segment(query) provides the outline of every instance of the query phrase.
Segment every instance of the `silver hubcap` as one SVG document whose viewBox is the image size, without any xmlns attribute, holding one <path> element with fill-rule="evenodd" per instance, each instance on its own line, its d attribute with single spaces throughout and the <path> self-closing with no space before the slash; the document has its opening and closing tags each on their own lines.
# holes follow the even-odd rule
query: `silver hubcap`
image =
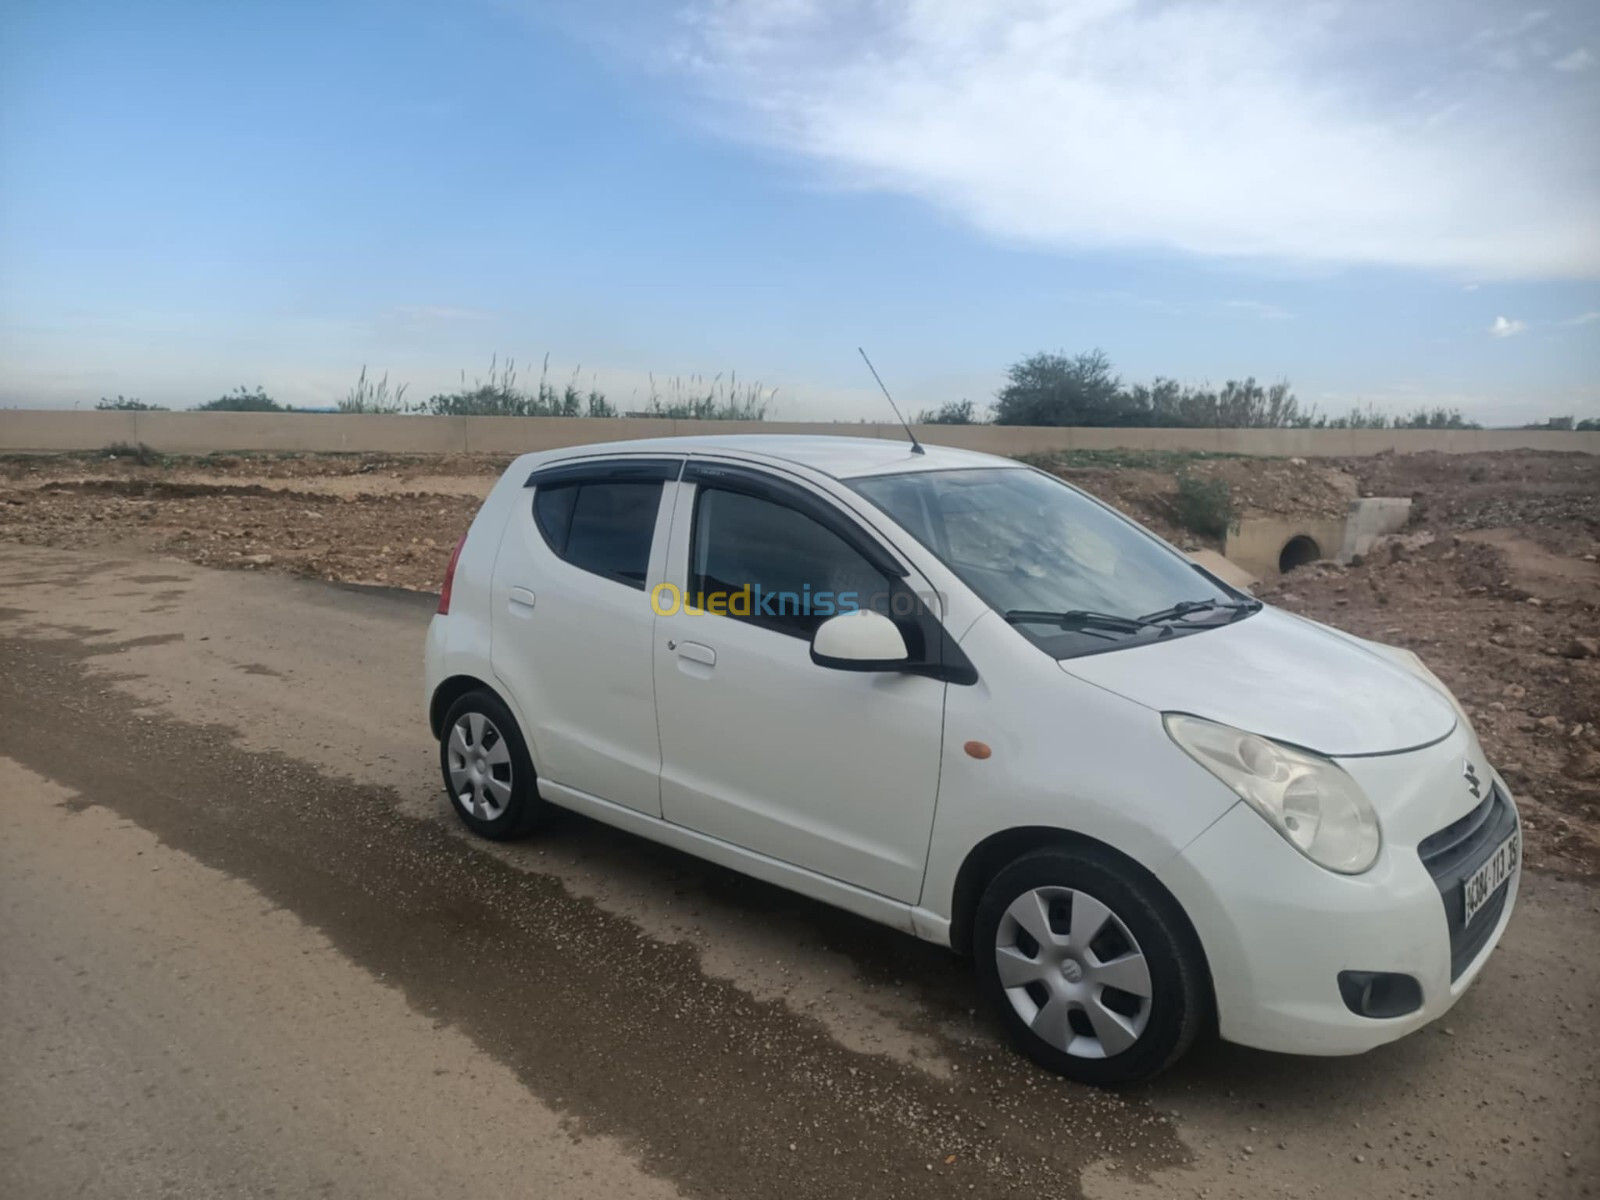
<svg viewBox="0 0 1600 1200">
<path fill-rule="evenodd" d="M 1014 1010 L 1035 1033 L 1056 1048 L 1077 1057 L 1104 1058 L 1124 1052 L 1136 1043 L 1148 1023 L 1152 990 L 1148 966 L 1141 949 L 1123 922 L 1103 903 L 1084 892 L 1062 887 L 1042 887 L 1023 894 L 1009 906 L 998 927 L 995 950 L 999 979 Z"/>
<path fill-rule="evenodd" d="M 512 766 L 509 748 L 494 723 L 481 713 L 464 714 L 452 727 L 447 745 L 448 774 L 453 798 L 465 811 L 482 820 L 495 820 L 506 812 L 512 793 Z"/>
</svg>

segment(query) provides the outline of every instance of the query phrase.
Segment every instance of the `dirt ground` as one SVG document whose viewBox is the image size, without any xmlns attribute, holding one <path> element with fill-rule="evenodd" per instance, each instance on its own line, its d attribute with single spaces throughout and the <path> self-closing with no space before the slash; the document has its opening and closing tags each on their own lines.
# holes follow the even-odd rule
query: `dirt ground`
<svg viewBox="0 0 1600 1200">
<path fill-rule="evenodd" d="M 1492 758 L 1523 801 L 1531 864 L 1574 874 L 1600 875 L 1600 595 L 1600 460 L 1588 455 L 1528 452 L 1462 455 L 1424 454 L 1307 461 L 1108 453 L 1063 456 L 1046 465 L 1189 549 L 1206 543 L 1178 528 L 1171 504 L 1180 471 L 1227 481 L 1242 515 L 1338 516 L 1357 495 L 1406 496 L 1413 498 L 1412 523 L 1403 537 L 1350 568 L 1318 563 L 1264 585 L 1260 594 L 1275 604 L 1364 636 L 1414 649 L 1461 699 Z M 0 540 L 40 546 L 150 554 L 214 566 L 425 590 L 436 590 L 452 548 L 508 459 L 504 456 L 219 455 L 182 459 L 67 455 L 0 459 Z"/>
<path fill-rule="evenodd" d="M 875 1200 L 971 1197 L 1025 1200 L 1317 1200 L 1346 1195 L 1493 1200 L 1600 1196 L 1600 1039 L 1600 896 L 1590 884 L 1529 870 L 1502 945 L 1447 1017 L 1395 1043 L 1349 1059 L 1266 1054 L 1206 1039 L 1160 1080 L 1113 1094 L 1068 1084 L 1012 1053 L 975 1001 L 969 965 L 936 946 L 596 822 L 568 815 L 529 841 L 491 844 L 464 833 L 439 786 L 437 748 L 423 718 L 418 645 L 432 606 L 421 594 L 339 587 L 274 571 L 219 571 L 112 550 L 77 551 L 0 544 L 0 1128 L 0 1197 L 441 1197 L 534 1194 L 554 1200 Z"/>
</svg>

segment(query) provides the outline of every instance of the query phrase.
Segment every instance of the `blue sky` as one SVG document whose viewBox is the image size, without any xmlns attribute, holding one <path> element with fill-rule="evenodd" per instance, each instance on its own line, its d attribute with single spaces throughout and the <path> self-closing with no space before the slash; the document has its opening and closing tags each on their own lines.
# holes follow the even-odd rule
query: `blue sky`
<svg viewBox="0 0 1600 1200">
<path fill-rule="evenodd" d="M 183 407 L 245 384 L 295 404 L 331 404 L 366 366 L 422 396 L 486 371 L 492 354 L 595 380 L 625 405 L 663 377 L 732 372 L 775 389 L 774 415 L 793 420 L 883 416 L 854 348 L 864 343 L 906 408 L 991 398 L 1007 364 L 1035 350 L 1104 348 L 1127 378 L 1286 377 L 1323 410 L 1446 403 L 1493 424 L 1600 412 L 1600 11 L 1584 0 L 1520 9 L 1490 0 L 1288 5 L 1272 2 L 761 0 L 667 3 L 89 3 L 6 0 L 0 6 L 0 405 L 70 407 L 118 393 Z"/>
</svg>

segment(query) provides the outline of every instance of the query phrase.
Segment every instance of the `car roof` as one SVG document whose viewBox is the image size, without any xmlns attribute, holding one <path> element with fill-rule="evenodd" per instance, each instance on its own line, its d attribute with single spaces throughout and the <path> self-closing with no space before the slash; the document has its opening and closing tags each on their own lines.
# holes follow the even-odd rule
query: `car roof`
<svg viewBox="0 0 1600 1200">
<path fill-rule="evenodd" d="M 1019 467 L 1015 460 L 952 447 L 927 445 L 923 454 L 914 454 L 909 441 L 862 437 L 774 434 L 737 434 L 655 438 L 571 446 L 537 455 L 543 463 L 609 454 L 668 453 L 677 455 L 699 453 L 726 453 L 803 466 L 838 479 L 884 474 L 985 467 Z"/>
</svg>

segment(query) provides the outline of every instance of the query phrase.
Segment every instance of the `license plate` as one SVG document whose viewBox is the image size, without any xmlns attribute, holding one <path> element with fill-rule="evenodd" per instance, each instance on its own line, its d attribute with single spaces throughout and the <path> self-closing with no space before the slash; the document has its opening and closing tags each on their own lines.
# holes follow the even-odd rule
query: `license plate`
<svg viewBox="0 0 1600 1200">
<path fill-rule="evenodd" d="M 1474 916 L 1516 872 L 1520 858 L 1520 830 L 1514 832 L 1499 845 L 1486 862 L 1464 881 L 1464 925 L 1470 924 Z"/>
</svg>

